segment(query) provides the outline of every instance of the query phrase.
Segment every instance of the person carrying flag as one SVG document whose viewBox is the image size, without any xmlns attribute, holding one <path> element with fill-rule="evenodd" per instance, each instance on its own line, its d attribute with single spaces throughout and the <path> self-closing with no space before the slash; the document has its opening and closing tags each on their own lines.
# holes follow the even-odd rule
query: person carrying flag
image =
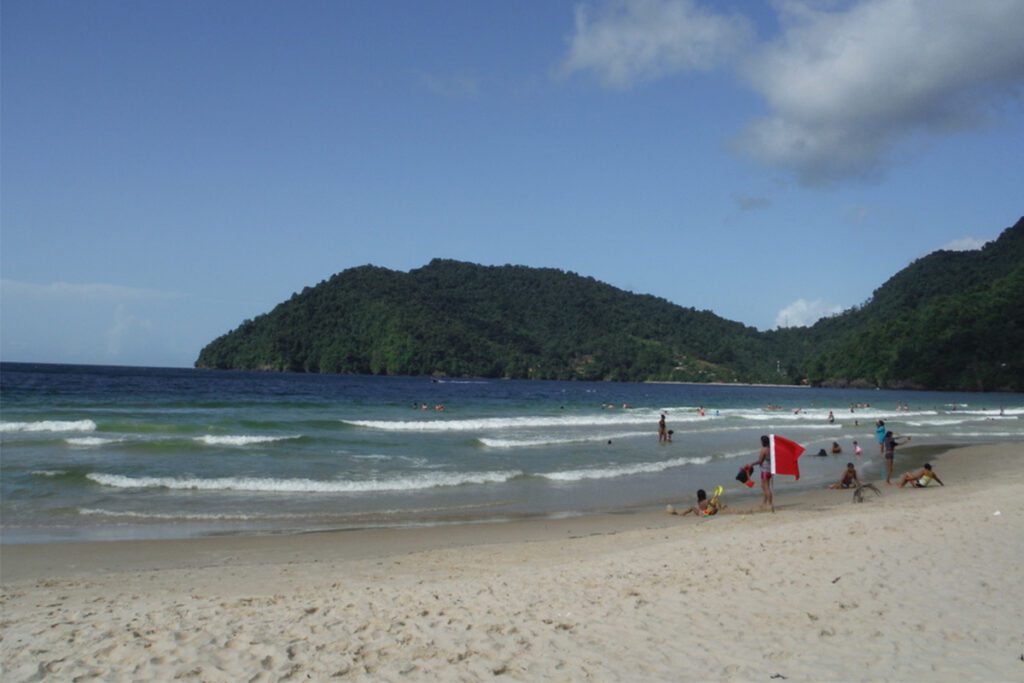
<svg viewBox="0 0 1024 683">
<path fill-rule="evenodd" d="M 768 508 L 774 513 L 774 507 L 772 481 L 773 475 L 780 474 L 793 475 L 798 481 L 800 476 L 798 464 L 798 459 L 806 449 L 799 444 L 783 437 L 773 434 L 761 436 L 761 448 L 758 459 L 753 465 L 760 468 L 763 495 L 762 509 Z"/>
<path fill-rule="evenodd" d="M 758 460 L 753 465 L 760 468 L 760 474 L 763 497 L 761 509 L 769 507 L 774 514 L 772 483 L 772 477 L 770 457 L 770 440 L 768 435 L 761 435 L 761 447 Z"/>
</svg>

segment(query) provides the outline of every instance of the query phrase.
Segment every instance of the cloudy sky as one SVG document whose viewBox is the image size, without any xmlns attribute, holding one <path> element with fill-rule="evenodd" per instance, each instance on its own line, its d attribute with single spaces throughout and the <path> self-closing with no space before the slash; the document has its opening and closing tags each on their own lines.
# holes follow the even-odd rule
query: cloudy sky
<svg viewBox="0 0 1024 683">
<path fill-rule="evenodd" d="M 0 356 L 3 360 L 189 366 L 205 343 L 303 289 L 347 268 L 369 263 L 405 271 L 435 258 L 561 268 L 765 329 L 806 323 L 864 302 L 891 275 L 931 250 L 977 248 L 1022 217 L 1024 179 L 1024 3 L 1019 0 L 782 0 L 760 3 L 737 0 L 330 2 L 149 2 L 4 0 L 2 7 L 2 117 L 0 121 Z"/>
</svg>

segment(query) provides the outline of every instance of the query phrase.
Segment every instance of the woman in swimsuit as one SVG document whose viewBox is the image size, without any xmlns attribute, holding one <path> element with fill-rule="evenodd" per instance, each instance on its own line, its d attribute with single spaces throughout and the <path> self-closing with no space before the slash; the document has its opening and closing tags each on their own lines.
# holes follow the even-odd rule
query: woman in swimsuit
<svg viewBox="0 0 1024 683">
<path fill-rule="evenodd" d="M 904 487 L 909 483 L 916 488 L 923 488 L 929 485 L 933 480 L 943 486 L 945 485 L 934 472 L 931 465 L 926 463 L 920 471 L 916 472 L 908 472 L 904 474 L 899 484 L 900 489 Z"/>
<path fill-rule="evenodd" d="M 768 435 L 761 435 L 761 447 L 758 460 L 753 465 L 758 466 L 761 471 L 761 482 L 763 494 L 762 509 L 768 507 L 774 513 L 770 451 L 770 441 Z"/>
</svg>

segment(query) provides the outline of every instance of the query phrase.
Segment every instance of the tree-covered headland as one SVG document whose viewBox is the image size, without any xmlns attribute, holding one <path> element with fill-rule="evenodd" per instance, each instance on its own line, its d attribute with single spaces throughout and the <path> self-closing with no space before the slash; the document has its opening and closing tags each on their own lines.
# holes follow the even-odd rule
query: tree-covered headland
<svg viewBox="0 0 1024 683">
<path fill-rule="evenodd" d="M 631 293 L 571 272 L 511 265 L 491 267 L 440 259 L 406 273 L 370 266 L 349 269 L 300 293 L 207 345 L 196 360 L 196 367 L 326 373 L 423 375 L 628 381 L 744 382 L 964 390 L 1024 390 L 1024 223 L 1024 218 L 979 251 L 938 251 L 916 261 L 881 285 L 865 304 L 807 327 L 762 332 L 705 311 L 682 307 L 656 297 Z"/>
</svg>

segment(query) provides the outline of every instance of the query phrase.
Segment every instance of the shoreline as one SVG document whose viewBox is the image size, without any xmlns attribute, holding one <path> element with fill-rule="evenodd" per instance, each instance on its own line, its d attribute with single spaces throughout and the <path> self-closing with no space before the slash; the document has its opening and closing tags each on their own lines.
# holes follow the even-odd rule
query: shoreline
<svg viewBox="0 0 1024 683">
<path fill-rule="evenodd" d="M 1024 670 L 1018 608 L 1024 600 L 1024 475 L 1020 467 L 1024 445 L 1017 443 L 956 448 L 934 462 L 946 486 L 916 491 L 881 485 L 882 495 L 854 505 L 849 491 L 776 492 L 777 513 L 757 513 L 740 500 L 716 518 L 698 519 L 656 511 L 494 525 L 330 532 L 275 536 L 3 546 L 0 562 L 4 629 L 0 646 L 6 680 L 27 680 L 51 673 L 64 680 L 79 675 L 141 680 L 217 680 L 302 678 L 464 680 L 504 676 L 516 680 L 596 678 L 600 680 L 769 680 L 998 680 L 1019 678 Z"/>
<path fill-rule="evenodd" d="M 215 551 L 262 559 L 276 553 L 303 552 L 316 561 L 335 559 L 329 548 L 344 547 L 344 558 L 363 559 L 456 547 L 529 542 L 607 533 L 615 534 L 670 527 L 677 523 L 663 509 L 669 504 L 682 511 L 692 503 L 689 490 L 678 500 L 657 499 L 615 508 L 479 519 L 472 518 L 334 528 L 227 530 L 188 536 L 4 542 L 0 536 L 0 585 L 46 572 L 46 578 L 80 576 L 107 571 L 158 569 L 187 565 L 194 556 L 208 556 Z M 783 476 L 783 487 L 774 489 L 778 510 L 831 507 L 842 503 L 834 499 L 844 491 L 829 490 L 819 482 L 803 485 Z M 904 469 L 916 469 L 931 458 L 937 463 L 958 450 L 977 447 L 946 444 L 902 446 L 900 460 L 905 464 L 894 473 L 897 480 Z M 740 488 L 729 481 L 723 498 L 729 506 L 723 516 L 759 514 L 760 487 Z M 61 566 L 61 558 L 76 557 L 75 564 Z M 884 478 L 871 481 L 884 490 Z M 994 443 L 985 446 L 998 447 L 1014 445 Z M 114 564 L 108 558 L 119 558 Z"/>
<path fill-rule="evenodd" d="M 503 537 L 505 527 L 513 528 L 508 538 L 515 539 L 523 536 L 517 528 L 529 529 L 539 525 L 554 528 L 589 518 L 602 518 L 593 524 L 599 528 L 603 525 L 622 531 L 651 521 L 640 522 L 646 515 L 655 515 L 667 505 L 688 507 L 693 491 L 687 490 L 672 496 L 659 495 L 623 504 L 591 508 L 530 512 L 510 512 L 488 517 L 465 515 L 402 518 L 388 523 L 358 522 L 333 524 L 325 523 L 309 527 L 263 526 L 207 527 L 205 522 L 179 522 L 170 527 L 155 523 L 127 529 L 123 527 L 87 529 L 74 536 L 36 532 L 36 538 L 16 526 L 0 532 L 0 550 L 26 546 L 67 545 L 80 549 L 89 556 L 91 544 L 132 543 L 182 543 L 207 539 L 223 543 L 235 538 L 283 538 L 322 534 L 407 534 L 416 539 L 415 547 L 422 547 L 422 540 L 441 528 L 443 535 L 454 534 L 476 536 L 475 527 L 484 527 L 492 536 Z M 899 459 L 907 467 L 918 467 L 930 458 L 935 458 L 964 446 L 952 443 L 937 443 L 901 446 Z M 760 499 L 761 493 L 758 485 L 751 489 L 738 487 L 729 476 L 711 483 L 725 483 L 727 497 L 742 507 Z M 820 480 L 797 482 L 783 476 L 781 493 L 786 497 L 799 496 L 824 488 Z M 872 463 L 870 470 L 877 469 L 878 463 Z M 865 469 L 858 467 L 863 479 Z M 401 542 L 389 539 L 389 545 Z M 714 487 L 709 484 L 704 486 L 709 490 Z M 840 472 L 838 459 L 836 473 Z M 816 457 L 808 453 L 805 458 Z"/>
</svg>

